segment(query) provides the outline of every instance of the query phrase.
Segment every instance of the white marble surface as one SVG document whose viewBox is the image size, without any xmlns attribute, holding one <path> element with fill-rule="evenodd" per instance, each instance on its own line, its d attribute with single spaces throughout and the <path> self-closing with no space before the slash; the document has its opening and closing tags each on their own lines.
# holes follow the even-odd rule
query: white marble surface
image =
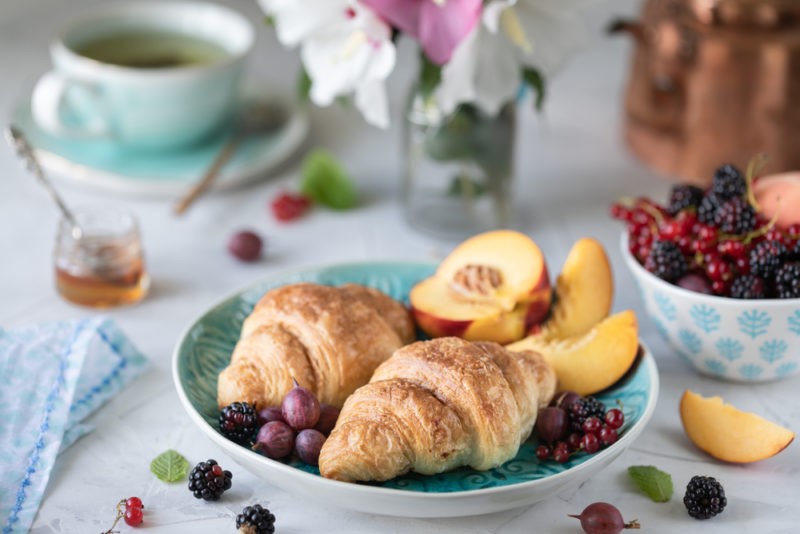
<svg viewBox="0 0 800 534">
<path fill-rule="evenodd" d="M 593 10 L 597 39 L 553 83 L 545 116 L 538 117 L 526 110 L 521 114 L 516 197 L 521 227 L 541 245 L 555 274 L 573 241 L 587 234 L 601 239 L 611 254 L 617 285 L 615 309 L 632 308 L 641 314 L 641 333 L 656 355 L 663 383 L 657 411 L 644 435 L 609 468 L 582 485 L 529 508 L 474 518 L 427 520 L 381 517 L 335 509 L 291 495 L 239 469 L 196 430 L 180 407 L 170 379 L 170 354 L 179 334 L 191 319 L 236 287 L 290 267 L 345 261 L 394 258 L 438 258 L 453 245 L 414 233 L 404 222 L 395 196 L 399 180 L 399 128 L 384 133 L 368 128 L 353 110 L 335 108 L 313 111 L 311 145 L 327 146 L 340 157 L 355 177 L 366 201 L 358 210 L 346 213 L 315 212 L 297 224 L 279 225 L 271 218 L 264 205 L 277 191 L 297 178 L 296 160 L 275 178 L 248 189 L 205 198 L 181 220 L 171 216 L 168 203 L 117 199 L 140 216 L 153 286 L 150 296 L 139 305 L 110 312 L 152 362 L 153 368 L 89 420 L 97 429 L 63 453 L 56 465 L 32 532 L 90 534 L 107 529 L 117 499 L 138 494 L 147 505 L 146 522 L 139 530 L 150 533 L 233 533 L 233 516 L 246 504 L 260 501 L 276 513 L 278 532 L 375 532 L 420 533 L 546 532 L 557 534 L 580 533 L 577 522 L 565 517 L 596 501 L 614 502 L 628 518 L 638 517 L 645 532 L 762 533 L 797 533 L 800 449 L 796 443 L 775 458 L 745 466 L 725 465 L 696 450 L 683 433 L 678 414 L 678 400 L 685 387 L 706 394 L 720 394 L 740 407 L 757 412 L 795 430 L 800 429 L 800 377 L 760 386 L 735 385 L 699 377 L 665 346 L 644 314 L 616 246 L 620 227 L 606 217 L 608 203 L 620 194 L 650 194 L 662 199 L 668 186 L 631 159 L 620 140 L 620 102 L 629 52 L 627 41 L 602 37 L 599 30 L 613 13 L 633 13 L 638 2 L 621 0 Z M 32 322 L 80 317 L 94 312 L 65 303 L 53 291 L 51 253 L 57 216 L 42 190 L 20 169 L 8 150 L 0 147 L 0 324 L 7 328 Z M 95 0 L 3 0 L 0 4 L 0 112 L 3 116 L 48 66 L 46 43 L 68 15 L 99 2 Z M 234 487 L 217 505 L 193 500 L 183 484 L 166 485 L 149 474 L 149 461 L 168 447 L 177 449 L 194 462 L 213 456 L 235 472 Z M 701 524 L 686 515 L 681 500 L 684 486 L 695 473 L 719 477 L 726 489 L 730 504 L 723 515 Z M 260 29 L 258 50 L 252 61 L 252 76 L 289 91 L 297 67 L 296 56 L 279 48 L 267 29 Z M 653 464 L 671 473 L 678 491 L 668 504 L 655 504 L 635 490 L 624 471 L 633 464 Z M 268 238 L 268 257 L 253 265 L 238 264 L 224 252 L 225 239 L 240 226 L 252 226 Z M 391 104 L 398 111 L 409 79 L 413 50 L 404 46 L 400 57 L 405 66 L 391 80 Z M 66 198 L 75 205 L 102 202 L 105 198 L 68 188 Z M 258 22 L 260 13 L 250 2 L 232 2 Z"/>
</svg>

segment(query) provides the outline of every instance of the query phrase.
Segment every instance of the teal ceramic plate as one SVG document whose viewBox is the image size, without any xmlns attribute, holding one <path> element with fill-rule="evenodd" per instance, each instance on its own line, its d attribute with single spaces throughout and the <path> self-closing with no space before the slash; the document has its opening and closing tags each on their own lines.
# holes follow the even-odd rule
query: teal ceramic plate
<svg viewBox="0 0 800 534">
<path fill-rule="evenodd" d="M 94 189 L 129 195 L 156 197 L 175 197 L 184 193 L 190 185 L 200 179 L 221 148 L 233 136 L 233 126 L 226 128 L 202 142 L 181 150 L 157 152 L 139 152 L 125 148 L 106 138 L 60 138 L 46 133 L 37 126 L 31 115 L 30 100 L 26 99 L 14 111 L 13 122 L 22 130 L 33 147 L 42 165 L 55 176 L 69 182 Z M 283 108 L 288 117 L 285 123 L 275 130 L 247 137 L 239 146 L 233 157 L 223 168 L 211 189 L 224 189 L 266 177 L 267 173 L 294 153 L 306 137 L 309 125 L 306 112 L 284 99 L 270 96 L 265 92 L 250 91 L 248 99 L 263 101 Z"/>
<path fill-rule="evenodd" d="M 564 464 L 537 461 L 534 451 L 538 444 L 532 439 L 523 445 L 515 458 L 499 467 L 483 472 L 465 468 L 435 476 L 408 474 L 383 483 L 349 484 L 321 478 L 317 469 L 297 461 L 287 463 L 272 460 L 226 439 L 217 431 L 216 376 L 228 363 L 243 322 L 264 292 L 274 287 L 302 281 L 336 285 L 352 282 L 374 287 L 406 303 L 410 287 L 436 270 L 433 264 L 388 262 L 348 264 L 290 272 L 255 284 L 222 301 L 190 325 L 176 347 L 173 364 L 174 381 L 184 407 L 199 428 L 243 466 L 285 489 L 354 509 L 372 513 L 421 517 L 437 517 L 482 514 L 529 504 L 548 497 L 574 484 L 578 484 L 611 462 L 635 439 L 653 414 L 658 394 L 658 374 L 653 358 L 646 349 L 634 370 L 621 382 L 598 396 L 608 407 L 621 400 L 626 418 L 619 441 L 607 449 L 593 455 L 577 454 Z"/>
</svg>

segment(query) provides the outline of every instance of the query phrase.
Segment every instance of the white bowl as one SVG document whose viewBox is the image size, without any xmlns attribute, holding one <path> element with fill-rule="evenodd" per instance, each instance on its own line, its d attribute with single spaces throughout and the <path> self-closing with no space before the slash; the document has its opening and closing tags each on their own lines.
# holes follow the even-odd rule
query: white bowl
<svg viewBox="0 0 800 534">
<path fill-rule="evenodd" d="M 800 299 L 762 299 L 746 300 L 707 295 L 687 290 L 662 280 L 646 270 L 629 252 L 627 234 L 623 232 L 621 240 L 621 251 L 626 263 L 634 277 L 647 312 L 661 334 L 682 358 L 702 374 L 731 381 L 744 382 L 763 382 L 787 377 L 800 372 Z"/>
</svg>

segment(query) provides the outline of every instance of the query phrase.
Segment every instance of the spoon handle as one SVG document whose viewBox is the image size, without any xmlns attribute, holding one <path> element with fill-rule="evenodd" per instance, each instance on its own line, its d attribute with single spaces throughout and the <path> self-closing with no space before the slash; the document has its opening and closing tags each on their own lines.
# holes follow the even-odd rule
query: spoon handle
<svg viewBox="0 0 800 534">
<path fill-rule="evenodd" d="M 5 135 L 8 143 L 14 150 L 23 163 L 26 169 L 30 171 L 40 182 L 48 192 L 62 213 L 65 219 L 67 219 L 73 228 L 77 227 L 77 223 L 72 213 L 67 207 L 51 183 L 45 175 L 31 147 L 20 130 L 12 124 L 7 127 L 5 131 Z"/>
<path fill-rule="evenodd" d="M 176 215 L 184 213 L 188 208 L 213 182 L 218 177 L 219 172 L 222 168 L 234 154 L 241 138 L 239 134 L 228 140 L 219 152 L 201 180 L 192 186 L 186 193 L 175 205 L 173 210 Z"/>
</svg>

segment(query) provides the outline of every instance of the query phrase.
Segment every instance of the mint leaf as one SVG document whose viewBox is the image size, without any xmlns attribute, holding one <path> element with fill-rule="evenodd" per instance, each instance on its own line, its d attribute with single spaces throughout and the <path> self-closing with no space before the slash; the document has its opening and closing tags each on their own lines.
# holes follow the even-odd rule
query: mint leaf
<svg viewBox="0 0 800 534">
<path fill-rule="evenodd" d="M 544 77 L 537 69 L 529 67 L 523 70 L 523 77 L 525 82 L 532 88 L 536 95 L 534 102 L 536 110 L 541 110 L 543 105 L 546 93 L 546 86 Z"/>
<path fill-rule="evenodd" d="M 302 67 L 301 67 L 297 83 L 297 95 L 300 101 L 305 102 L 309 100 L 309 94 L 311 89 L 312 81 L 306 70 Z"/>
<path fill-rule="evenodd" d="M 315 202 L 336 210 L 346 210 L 354 207 L 357 202 L 357 195 L 354 187 L 350 179 L 333 156 L 325 150 L 317 149 L 310 153 L 305 159 L 302 170 L 302 176 L 301 191 Z"/>
<path fill-rule="evenodd" d="M 628 472 L 638 487 L 651 498 L 654 502 L 668 502 L 674 492 L 671 476 L 653 466 L 629 466 Z"/>
<path fill-rule="evenodd" d="M 151 463 L 150 470 L 156 477 L 165 482 L 176 482 L 180 480 L 185 476 L 189 469 L 189 462 L 181 454 L 171 449 L 157 456 Z"/>
</svg>

